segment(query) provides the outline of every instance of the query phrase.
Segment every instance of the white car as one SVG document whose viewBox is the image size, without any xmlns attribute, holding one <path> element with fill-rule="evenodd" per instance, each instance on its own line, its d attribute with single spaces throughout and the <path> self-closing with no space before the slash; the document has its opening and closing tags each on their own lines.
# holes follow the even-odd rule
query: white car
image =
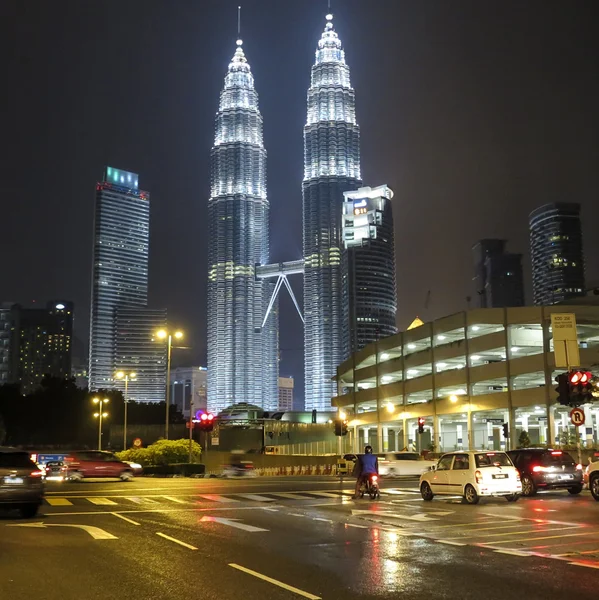
<svg viewBox="0 0 599 600">
<path fill-rule="evenodd" d="M 409 476 L 418 477 L 423 473 L 429 470 L 431 467 L 436 465 L 436 461 L 421 459 L 420 455 L 416 452 L 411 452 L 404 451 L 400 452 L 391 452 L 377 455 L 379 466 L 379 476 Z"/>
<path fill-rule="evenodd" d="M 435 495 L 461 495 L 467 504 L 478 504 L 480 497 L 493 496 L 504 496 L 509 503 L 517 501 L 522 491 L 522 486 L 519 473 L 508 456 L 505 452 L 482 451 L 458 451 L 444 454 L 439 460 L 435 468 L 421 475 L 420 480 L 420 489 L 422 497 L 425 501 L 431 501 Z"/>
<path fill-rule="evenodd" d="M 591 463 L 586 470 L 586 474 L 588 474 L 588 486 L 594 499 L 599 502 L 599 461 Z"/>
</svg>

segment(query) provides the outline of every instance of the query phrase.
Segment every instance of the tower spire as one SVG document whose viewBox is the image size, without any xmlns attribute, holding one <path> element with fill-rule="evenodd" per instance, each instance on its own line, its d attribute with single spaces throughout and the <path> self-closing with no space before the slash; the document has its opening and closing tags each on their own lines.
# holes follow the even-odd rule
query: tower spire
<svg viewBox="0 0 599 600">
<path fill-rule="evenodd" d="M 238 38 L 240 38 L 241 20 L 241 6 L 238 6 L 238 28 L 237 26 L 238 34 Z M 329 1 L 330 3 L 330 0 Z"/>
</svg>

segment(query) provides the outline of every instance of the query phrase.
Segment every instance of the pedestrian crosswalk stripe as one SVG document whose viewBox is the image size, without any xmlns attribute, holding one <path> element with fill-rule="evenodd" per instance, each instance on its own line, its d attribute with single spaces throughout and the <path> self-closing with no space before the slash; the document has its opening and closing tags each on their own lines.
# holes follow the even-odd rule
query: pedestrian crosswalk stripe
<svg viewBox="0 0 599 600">
<path fill-rule="evenodd" d="M 272 492 L 271 495 L 279 497 L 288 499 L 303 500 L 309 499 L 308 497 L 299 495 L 299 494 L 280 492 L 276 492 L 278 493 Z M 309 493 L 311 492 L 306 492 Z"/>
<path fill-rule="evenodd" d="M 90 503 L 97 505 L 116 505 L 117 503 L 107 498 L 99 497 L 91 497 L 87 498 Z"/>
<path fill-rule="evenodd" d="M 46 502 L 51 506 L 69 506 L 74 504 L 66 498 L 46 498 Z"/>
<path fill-rule="evenodd" d="M 335 493 L 325 492 L 306 492 L 313 496 L 323 497 L 328 498 L 332 498 L 339 499 L 340 495 Z"/>
<path fill-rule="evenodd" d="M 126 497 L 126 499 L 133 502 L 137 504 L 147 503 L 148 504 L 155 504 L 158 502 L 157 501 L 148 497 Z"/>
<path fill-rule="evenodd" d="M 256 494 L 237 494 L 235 495 L 246 499 L 261 502 L 272 502 L 275 500 L 274 499 L 264 496 Z"/>
<path fill-rule="evenodd" d="M 239 502 L 239 500 L 234 499 L 219 495 L 214 495 L 210 494 L 212 495 L 200 495 L 200 497 L 204 498 L 211 501 L 222 502 Z"/>
<path fill-rule="evenodd" d="M 187 502 L 178 498 L 170 496 L 162 496 L 163 498 L 176 503 L 182 504 L 186 504 Z"/>
</svg>

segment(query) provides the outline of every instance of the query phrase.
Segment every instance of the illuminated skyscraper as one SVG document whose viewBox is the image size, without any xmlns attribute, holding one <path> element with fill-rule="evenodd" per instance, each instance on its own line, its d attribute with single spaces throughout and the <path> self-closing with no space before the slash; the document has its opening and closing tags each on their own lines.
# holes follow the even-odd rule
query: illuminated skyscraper
<svg viewBox="0 0 599 600">
<path fill-rule="evenodd" d="M 269 206 L 266 190 L 266 151 L 263 145 L 262 121 L 252 74 L 242 48 L 242 42 L 238 39 L 237 48 L 228 68 L 217 114 L 215 140 L 211 153 L 211 195 L 208 205 L 209 232 L 208 319 L 208 409 L 217 412 L 234 403 L 247 402 L 274 411 L 278 402 L 278 319 L 276 310 L 271 312 L 263 328 L 262 323 L 274 285 L 255 277 L 256 265 L 267 264 L 269 254 Z"/>
<path fill-rule="evenodd" d="M 327 23 L 318 45 L 315 63 L 312 68 L 308 100 L 307 120 L 304 130 L 303 232 L 305 268 L 304 277 L 305 357 L 305 409 L 330 409 L 330 398 L 336 395 L 336 383 L 330 380 L 336 374 L 336 368 L 349 353 L 348 309 L 343 300 L 347 283 L 347 271 L 343 249 L 341 222 L 344 192 L 357 189 L 361 183 L 360 166 L 359 129 L 355 116 L 355 96 L 350 84 L 350 75 L 341 42 L 333 27 L 332 15 L 326 15 Z"/>
<path fill-rule="evenodd" d="M 150 193 L 139 190 L 137 174 L 107 166 L 103 180 L 96 187 L 94 234 L 89 366 L 89 386 L 92 391 L 114 387 L 116 341 L 115 310 L 121 306 L 142 307 L 147 306 L 148 283 Z"/>
</svg>

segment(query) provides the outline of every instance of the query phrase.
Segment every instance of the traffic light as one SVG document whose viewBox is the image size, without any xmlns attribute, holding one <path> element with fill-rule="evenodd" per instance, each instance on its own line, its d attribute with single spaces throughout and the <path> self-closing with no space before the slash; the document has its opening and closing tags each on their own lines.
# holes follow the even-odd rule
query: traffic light
<svg viewBox="0 0 599 600">
<path fill-rule="evenodd" d="M 504 439 L 508 439 L 509 435 L 509 428 L 508 423 L 503 423 L 502 425 L 503 435 Z"/>
<path fill-rule="evenodd" d="M 575 407 L 579 406 L 582 404 L 593 401 L 593 381 L 593 376 L 591 372 L 587 371 L 571 371 L 568 373 L 569 395 L 569 405 Z"/>
<path fill-rule="evenodd" d="M 214 415 L 210 413 L 202 413 L 199 418 L 199 430 L 209 432 L 213 430 L 214 426 Z"/>
<path fill-rule="evenodd" d="M 336 436 L 343 436 L 347 435 L 348 431 L 348 425 L 347 420 L 337 419 L 334 422 L 334 431 Z"/>
<path fill-rule="evenodd" d="M 424 417 L 419 417 L 418 420 L 418 433 L 420 434 L 424 433 L 424 428 L 425 422 L 426 422 Z"/>
<path fill-rule="evenodd" d="M 559 404 L 566 406 L 570 406 L 570 392 L 569 373 L 560 373 L 555 379 L 558 385 L 554 388 L 558 395 L 557 399 Z"/>
</svg>

